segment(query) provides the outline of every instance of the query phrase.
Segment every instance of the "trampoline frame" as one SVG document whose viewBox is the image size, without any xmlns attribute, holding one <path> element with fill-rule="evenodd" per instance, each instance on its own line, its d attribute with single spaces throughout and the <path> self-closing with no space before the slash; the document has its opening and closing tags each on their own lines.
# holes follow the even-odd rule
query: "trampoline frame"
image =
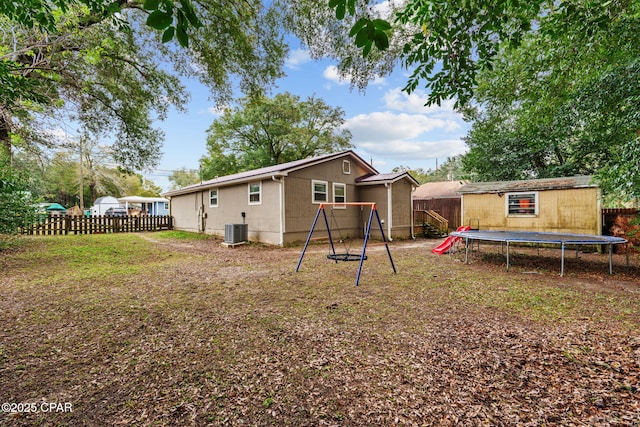
<svg viewBox="0 0 640 427">
<path fill-rule="evenodd" d="M 560 276 L 564 276 L 565 254 L 565 250 L 568 245 L 604 245 L 608 246 L 609 259 L 609 274 L 613 275 L 612 261 L 613 245 L 621 244 L 625 244 L 626 249 L 626 263 L 629 268 L 628 241 L 623 238 L 610 236 L 545 232 L 528 232 L 493 230 L 472 230 L 468 231 L 456 231 L 449 234 L 452 236 L 465 240 L 465 263 L 468 264 L 469 241 L 494 241 L 506 243 L 506 268 L 509 272 L 510 262 L 510 243 L 528 243 L 561 245 L 561 269 Z"/>
</svg>

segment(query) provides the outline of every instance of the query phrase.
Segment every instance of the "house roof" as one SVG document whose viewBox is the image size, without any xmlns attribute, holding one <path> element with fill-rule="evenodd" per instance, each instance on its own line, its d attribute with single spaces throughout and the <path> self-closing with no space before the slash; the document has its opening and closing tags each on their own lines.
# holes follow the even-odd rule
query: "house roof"
<svg viewBox="0 0 640 427">
<path fill-rule="evenodd" d="M 449 181 L 431 182 L 420 185 L 415 191 L 413 195 L 414 200 L 438 199 L 453 198 L 461 198 L 460 194 L 456 191 L 466 184 L 466 181 L 454 180 L 456 181 Z"/>
<path fill-rule="evenodd" d="M 597 188 L 598 186 L 593 180 L 593 176 L 575 176 L 569 177 L 538 179 L 511 181 L 485 182 L 470 183 L 463 186 L 457 191 L 461 194 L 505 193 L 509 192 L 532 191 L 550 190 L 580 188 Z"/>
<path fill-rule="evenodd" d="M 381 174 L 375 174 L 369 175 L 356 179 L 356 183 L 365 185 L 368 184 L 373 184 L 392 183 L 400 180 L 405 178 L 410 180 L 416 187 L 419 183 L 406 171 L 404 172 L 391 173 Z"/>
<path fill-rule="evenodd" d="M 343 157 L 349 157 L 359 163 L 372 174 L 377 174 L 377 171 L 369 164 L 351 150 L 315 157 L 299 160 L 257 169 L 225 176 L 219 177 L 213 179 L 167 192 L 162 195 L 169 197 L 194 192 L 216 187 L 230 185 L 262 179 L 269 178 L 273 176 L 280 177 L 294 171 Z"/>
</svg>

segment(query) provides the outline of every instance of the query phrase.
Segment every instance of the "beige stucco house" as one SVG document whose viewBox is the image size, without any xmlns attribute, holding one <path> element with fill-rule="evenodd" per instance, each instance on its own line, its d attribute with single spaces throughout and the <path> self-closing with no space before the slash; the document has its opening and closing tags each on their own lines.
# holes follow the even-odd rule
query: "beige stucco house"
<svg viewBox="0 0 640 427">
<path fill-rule="evenodd" d="M 413 234 L 412 192 L 419 183 L 407 172 L 380 174 L 369 164 L 352 151 L 340 152 L 221 177 L 165 193 L 164 196 L 170 199 L 171 214 L 174 218 L 174 227 L 181 230 L 192 231 L 224 236 L 226 224 L 247 223 L 249 240 L 278 245 L 283 245 L 305 241 L 321 202 L 376 202 L 379 216 L 384 222 L 385 237 L 392 239 L 412 238 Z M 356 237 L 362 236 L 362 218 L 368 219 L 368 212 L 364 213 L 359 207 L 348 206 L 331 210 L 332 226 L 338 226 L 342 235 Z M 318 224 L 313 235 L 320 237 L 327 232 L 324 224 Z M 372 230 L 372 237 L 378 237 Z"/>
<path fill-rule="evenodd" d="M 462 196 L 462 209 L 463 225 L 470 225 L 485 230 L 503 230 L 570 233 L 598 235 L 602 234 L 602 221 L 601 190 L 590 175 L 569 177 L 497 182 L 486 182 L 468 183 L 457 190 Z"/>
</svg>

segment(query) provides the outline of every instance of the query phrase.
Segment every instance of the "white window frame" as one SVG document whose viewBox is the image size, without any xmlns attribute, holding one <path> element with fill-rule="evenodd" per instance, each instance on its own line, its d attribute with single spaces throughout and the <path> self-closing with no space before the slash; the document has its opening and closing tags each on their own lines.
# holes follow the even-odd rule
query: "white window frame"
<svg viewBox="0 0 640 427">
<path fill-rule="evenodd" d="M 248 189 L 248 204 L 251 205 L 260 205 L 262 202 L 262 184 L 261 180 L 256 182 L 250 182 L 247 187 Z M 259 186 L 258 187 L 258 191 L 256 192 L 252 192 L 251 187 L 255 185 Z M 258 198 L 257 202 L 251 200 L 251 196 L 257 194 Z"/>
<path fill-rule="evenodd" d="M 343 174 L 351 174 L 350 160 L 343 160 L 342 166 L 343 170 Z"/>
<path fill-rule="evenodd" d="M 316 180 L 312 180 L 311 185 L 312 203 L 317 204 L 325 203 L 329 202 L 329 189 L 328 182 L 326 181 Z M 316 188 L 315 188 L 317 184 L 324 185 L 325 190 L 324 194 L 325 196 L 325 200 L 316 200 Z M 322 194 L 320 193 L 318 192 L 318 194 Z"/>
<path fill-rule="evenodd" d="M 218 207 L 219 205 L 219 189 L 217 188 L 213 189 L 210 189 L 209 192 L 209 207 Z M 215 190 L 215 204 L 212 203 L 212 192 L 214 192 Z"/>
<path fill-rule="evenodd" d="M 539 212 L 539 193 L 536 191 L 531 191 L 527 192 L 514 192 L 505 194 L 505 211 L 507 217 L 534 217 L 538 216 Z M 509 203 L 512 196 L 516 197 L 519 196 L 533 196 L 534 202 L 534 207 L 533 212 L 521 212 L 523 213 L 513 211 L 513 213 L 510 209 Z"/>
<path fill-rule="evenodd" d="M 333 183 L 332 186 L 333 198 L 333 202 L 336 203 L 347 203 L 347 185 L 344 183 Z M 344 200 L 340 202 L 340 201 L 336 200 L 336 188 L 343 188 L 344 190 L 344 195 L 343 193 Z M 346 209 L 346 205 L 337 205 L 333 207 L 335 208 Z"/>
</svg>

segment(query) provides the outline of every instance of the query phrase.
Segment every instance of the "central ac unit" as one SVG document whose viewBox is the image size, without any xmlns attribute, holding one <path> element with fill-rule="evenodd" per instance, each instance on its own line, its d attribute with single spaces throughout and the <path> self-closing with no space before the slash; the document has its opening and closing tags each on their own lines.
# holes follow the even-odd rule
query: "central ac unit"
<svg viewBox="0 0 640 427">
<path fill-rule="evenodd" d="M 232 244 L 246 242 L 248 239 L 248 224 L 225 224 L 225 230 L 224 243 Z"/>
</svg>

